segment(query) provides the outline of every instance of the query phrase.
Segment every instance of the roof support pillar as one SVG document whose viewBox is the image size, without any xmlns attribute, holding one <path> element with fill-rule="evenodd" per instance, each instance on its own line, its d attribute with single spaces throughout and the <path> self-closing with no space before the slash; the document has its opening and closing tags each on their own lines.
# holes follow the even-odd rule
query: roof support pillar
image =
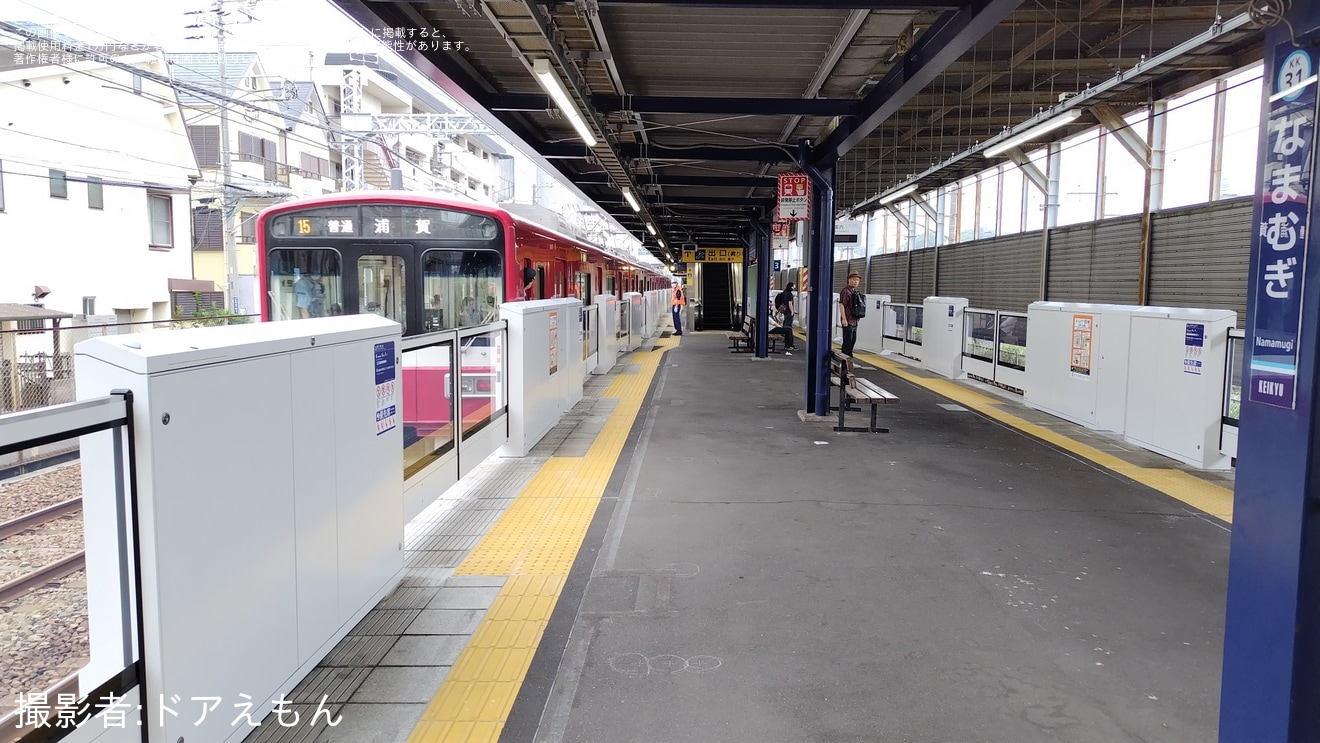
<svg viewBox="0 0 1320 743">
<path fill-rule="evenodd" d="M 1320 237 L 1313 228 L 1317 216 L 1314 173 L 1319 164 L 1315 125 L 1310 121 L 1317 95 L 1316 70 L 1320 62 L 1314 43 L 1320 30 L 1320 3 L 1293 3 L 1278 24 L 1264 29 L 1263 113 L 1259 131 L 1261 157 L 1256 166 L 1257 194 L 1274 196 L 1254 199 L 1246 305 L 1249 313 L 1244 344 L 1239 445 L 1229 564 L 1219 725 L 1219 740 L 1267 740 L 1296 742 L 1320 739 L 1320 612 L 1320 512 L 1316 507 L 1316 484 L 1320 479 L 1320 457 L 1315 420 L 1320 392 Z"/>
<path fill-rule="evenodd" d="M 1061 161 L 1061 145 L 1057 142 L 1048 144 L 1047 169 L 1047 187 L 1045 193 L 1041 253 L 1041 265 L 1039 295 L 1042 301 L 1047 300 L 1048 284 L 1050 233 L 1057 224 L 1057 215 L 1059 203 L 1059 188 Z"/>
<path fill-rule="evenodd" d="M 1043 194 L 1048 193 L 1049 186 L 1047 178 L 1019 147 L 1014 147 L 1004 153 L 1020 168 L 1027 180 L 1037 187 Z"/>
<path fill-rule="evenodd" d="M 811 239 L 807 265 L 812 278 L 807 344 L 806 413 L 823 417 L 829 415 L 829 370 L 833 314 L 832 279 L 835 205 L 834 201 L 835 167 L 833 163 L 819 167 L 808 160 L 810 140 L 800 142 L 800 157 L 804 170 L 811 179 L 810 235 Z"/>
<path fill-rule="evenodd" d="M 1166 140 L 1166 126 L 1165 103 L 1161 101 L 1152 107 L 1147 119 L 1147 140 L 1151 143 L 1146 153 L 1147 157 L 1143 190 L 1143 207 L 1140 236 L 1137 293 L 1136 302 L 1139 306 L 1149 303 L 1150 286 L 1152 223 L 1152 215 L 1162 207 L 1164 159 Z"/>
<path fill-rule="evenodd" d="M 1091 107 L 1092 112 L 1108 132 L 1112 134 L 1137 162 L 1145 168 L 1149 169 L 1150 149 L 1146 142 L 1136 135 L 1123 119 L 1109 104 L 1101 103 Z"/>
<path fill-rule="evenodd" d="M 766 358 L 768 354 L 768 337 L 769 321 L 767 309 L 769 305 L 769 278 L 772 265 L 770 261 L 770 232 L 767 225 L 755 220 L 750 223 L 751 235 L 751 248 L 755 252 L 757 269 L 754 286 L 747 287 L 752 297 L 745 294 L 745 314 L 755 313 L 756 351 L 756 358 Z M 744 272 L 744 285 L 747 285 L 748 272 Z"/>
</svg>

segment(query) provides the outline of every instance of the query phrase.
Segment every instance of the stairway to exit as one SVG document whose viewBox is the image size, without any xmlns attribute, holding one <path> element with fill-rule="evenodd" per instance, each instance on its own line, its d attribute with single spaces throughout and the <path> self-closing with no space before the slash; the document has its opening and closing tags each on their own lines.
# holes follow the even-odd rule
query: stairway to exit
<svg viewBox="0 0 1320 743">
<path fill-rule="evenodd" d="M 701 291 L 704 325 L 705 329 L 729 330 L 734 328 L 735 324 L 733 316 L 734 303 L 731 264 L 719 263 L 707 263 L 702 266 L 702 282 Z"/>
</svg>

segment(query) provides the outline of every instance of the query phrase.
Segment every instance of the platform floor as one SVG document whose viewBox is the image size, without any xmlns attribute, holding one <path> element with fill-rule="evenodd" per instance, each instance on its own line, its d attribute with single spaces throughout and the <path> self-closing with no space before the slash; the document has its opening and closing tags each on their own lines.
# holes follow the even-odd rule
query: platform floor
<svg viewBox="0 0 1320 743">
<path fill-rule="evenodd" d="M 976 382 L 948 382 L 894 358 L 858 352 L 861 374 L 902 398 L 879 416 L 892 433 L 835 433 L 827 421 L 803 423 L 804 352 L 761 359 L 728 351 L 723 332 L 687 333 L 625 356 L 609 375 L 590 380 L 584 401 L 524 460 L 490 460 L 408 528 L 408 578 L 295 690 L 295 708 L 309 715 L 324 695 L 340 722 L 283 728 L 269 718 L 247 741 L 384 743 L 434 741 L 622 742 L 865 741 L 1208 741 L 1216 738 L 1232 476 L 1196 474 L 1170 460 L 1027 408 L 1017 396 Z"/>
</svg>

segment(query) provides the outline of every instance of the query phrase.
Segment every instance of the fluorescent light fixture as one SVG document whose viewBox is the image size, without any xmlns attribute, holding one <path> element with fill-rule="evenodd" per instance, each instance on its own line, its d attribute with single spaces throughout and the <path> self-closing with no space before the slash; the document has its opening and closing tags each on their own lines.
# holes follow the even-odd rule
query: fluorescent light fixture
<svg viewBox="0 0 1320 743">
<path fill-rule="evenodd" d="M 647 230 L 654 236 L 658 236 L 657 231 L 653 224 L 647 222 L 646 226 Z"/>
<path fill-rule="evenodd" d="M 589 147 L 594 147 L 597 143 L 596 139 L 582 117 L 581 113 L 572 101 L 557 75 L 552 68 L 548 59 L 543 58 L 534 60 L 533 69 L 539 83 L 551 97 L 570 121 L 579 135 Z"/>
<path fill-rule="evenodd" d="M 918 187 L 915 183 L 901 189 L 881 197 L 878 203 L 882 205 L 895 201 L 916 191 Z"/>
<path fill-rule="evenodd" d="M 665 242 L 661 239 L 657 238 L 657 242 L 660 248 L 664 249 L 666 246 Z"/>
<path fill-rule="evenodd" d="M 634 211 L 640 213 L 640 206 L 629 188 L 623 188 L 622 192 L 627 202 Z"/>
<path fill-rule="evenodd" d="M 1054 130 L 1069 124 L 1078 118 L 1083 112 L 1079 109 L 1072 109 L 1061 113 L 1045 122 L 1010 137 L 1002 142 L 988 148 L 984 152 L 985 157 L 995 157 L 1011 149 Z"/>
</svg>

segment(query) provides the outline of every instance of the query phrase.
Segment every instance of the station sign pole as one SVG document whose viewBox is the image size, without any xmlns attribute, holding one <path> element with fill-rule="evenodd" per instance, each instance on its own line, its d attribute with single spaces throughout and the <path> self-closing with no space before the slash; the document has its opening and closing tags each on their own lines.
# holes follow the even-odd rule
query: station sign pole
<svg viewBox="0 0 1320 743">
<path fill-rule="evenodd" d="M 1316 122 L 1320 64 L 1320 3 L 1296 3 L 1266 31 L 1260 147 L 1247 298 L 1248 324 L 1243 352 L 1239 448 L 1229 566 L 1220 709 L 1220 741 L 1320 741 L 1320 454 L 1316 426 L 1318 376 L 1317 351 L 1320 347 L 1320 262 L 1315 235 L 1314 178 L 1317 171 Z"/>
</svg>

